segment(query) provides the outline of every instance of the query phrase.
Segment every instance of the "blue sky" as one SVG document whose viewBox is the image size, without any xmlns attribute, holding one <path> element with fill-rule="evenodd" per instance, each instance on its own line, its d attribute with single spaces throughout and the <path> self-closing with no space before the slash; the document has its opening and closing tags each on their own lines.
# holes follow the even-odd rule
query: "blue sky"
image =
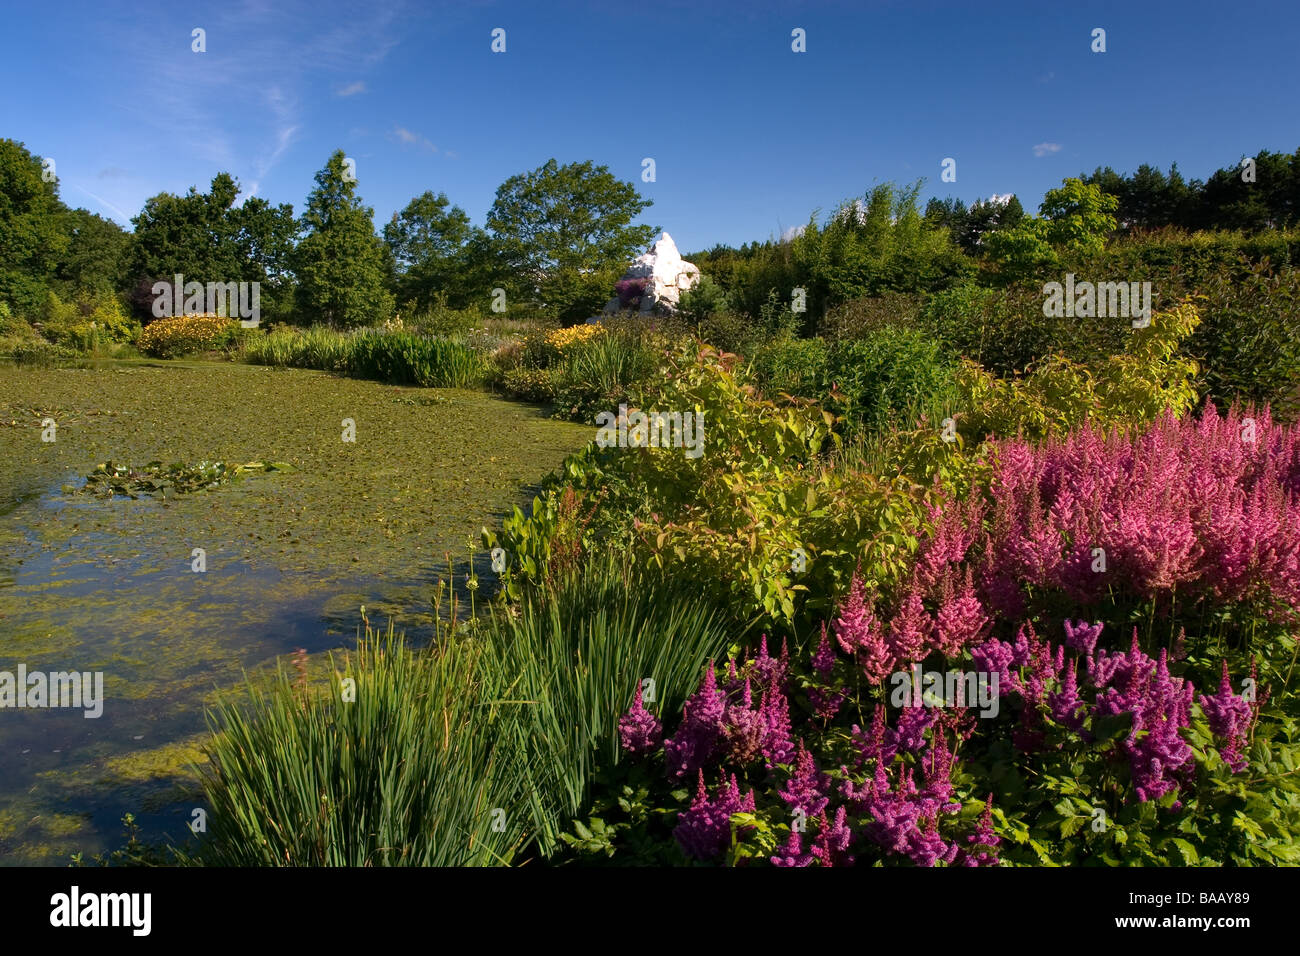
<svg viewBox="0 0 1300 956">
<path fill-rule="evenodd" d="M 1 51 L 0 132 L 55 160 L 63 199 L 127 224 L 151 194 L 205 186 L 217 171 L 230 171 L 248 192 L 301 209 L 315 173 L 337 147 L 356 160 L 360 194 L 382 223 L 424 189 L 444 192 L 480 225 L 502 181 L 554 158 L 605 164 L 655 202 L 643 220 L 670 231 L 683 251 L 772 237 L 880 183 L 926 179 L 922 194 L 973 199 L 1015 191 L 1030 212 L 1060 179 L 1106 164 L 1127 172 L 1145 161 L 1198 178 L 1261 148 L 1291 152 L 1300 146 L 1300 5 L 1292 2 L 1022 2 L 686 3 L 675 0 L 532 3 L 331 2 L 99 3 L 6 3 Z M 957 182 L 941 183 L 941 161 L 956 159 Z M 1105 28 L 1107 52 L 1091 52 L 1091 30 Z M 492 29 L 506 30 L 506 53 L 491 53 Z M 806 30 L 807 53 L 790 50 L 794 28 Z M 206 30 L 206 53 L 190 50 L 195 27 Z M 640 179 L 645 157 L 656 160 L 656 182 Z"/>
</svg>

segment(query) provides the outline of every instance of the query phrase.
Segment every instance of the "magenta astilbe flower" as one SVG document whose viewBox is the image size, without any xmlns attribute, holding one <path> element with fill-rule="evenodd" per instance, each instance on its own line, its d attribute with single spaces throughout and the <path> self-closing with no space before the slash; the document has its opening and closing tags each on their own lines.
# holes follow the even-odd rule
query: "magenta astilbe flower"
<svg viewBox="0 0 1300 956">
<path fill-rule="evenodd" d="M 955 759 L 955 754 L 939 734 L 935 734 L 932 738 L 926 755 L 922 762 L 925 778 L 925 785 L 919 795 L 924 814 L 942 813 L 955 813 L 960 811 L 961 803 L 952 799 L 953 785 L 951 781 L 951 772 Z"/>
<path fill-rule="evenodd" d="M 783 639 L 782 653 L 778 659 L 770 656 L 767 644 L 767 634 L 761 636 L 759 653 L 753 664 L 753 675 L 759 685 L 764 687 L 768 685 L 773 677 L 784 687 L 788 671 L 789 659 L 787 642 Z"/>
<path fill-rule="evenodd" d="M 1135 713 L 1133 729 L 1124 746 L 1129 755 L 1134 789 L 1140 801 L 1155 800 L 1179 788 L 1178 774 L 1193 757 L 1193 751 L 1179 733 L 1180 729 L 1189 725 L 1193 689 L 1190 682 L 1170 676 L 1167 666 L 1167 652 L 1162 650 L 1156 668 L 1154 678 L 1148 682 L 1145 693 Z"/>
<path fill-rule="evenodd" d="M 852 725 L 852 740 L 861 755 L 858 760 L 859 766 L 869 760 L 876 760 L 886 765 L 890 764 L 898 751 L 891 739 L 893 735 L 887 726 L 884 706 L 877 703 L 870 730 L 864 733 L 857 724 Z"/>
<path fill-rule="evenodd" d="M 994 828 L 992 816 L 992 793 L 987 798 L 985 811 L 975 832 L 965 838 L 972 847 L 963 850 L 959 857 L 960 865 L 968 867 L 991 866 L 1000 865 L 996 849 L 1001 841 Z"/>
<path fill-rule="evenodd" d="M 635 757 L 649 753 L 657 749 L 661 740 L 662 724 L 643 706 L 642 686 L 638 683 L 632 708 L 619 721 L 620 742 L 623 749 Z"/>
<path fill-rule="evenodd" d="M 725 697 L 717 687 L 714 668 L 711 661 L 707 667 L 705 677 L 699 689 L 683 706 L 683 721 L 676 734 L 664 742 L 666 768 L 670 777 L 679 778 L 701 769 L 716 756 L 724 734 L 723 720 L 725 709 Z"/>
<path fill-rule="evenodd" d="M 870 814 L 878 801 L 889 798 L 890 786 L 885 769 L 885 761 L 877 760 L 872 776 L 858 784 L 851 778 L 847 767 L 842 767 L 845 777 L 840 786 L 840 792 L 857 813 L 863 815 Z"/>
<path fill-rule="evenodd" d="M 752 790 L 742 798 L 734 773 L 726 784 L 720 784 L 716 796 L 710 800 L 704 784 L 703 772 L 699 770 L 697 794 L 690 808 L 680 813 L 673 834 L 686 855 L 701 860 L 712 860 L 722 853 L 731 843 L 731 816 L 736 813 L 747 812 L 752 813 L 756 809 Z"/>
<path fill-rule="evenodd" d="M 1226 743 L 1218 751 L 1235 774 L 1245 770 L 1249 763 L 1243 752 L 1254 716 L 1249 702 L 1234 691 L 1229 678 L 1227 659 L 1222 662 L 1222 673 L 1218 691 L 1212 695 L 1202 694 L 1197 698 L 1206 716 L 1212 732 Z"/>
<path fill-rule="evenodd" d="M 778 790 L 778 796 L 792 808 L 802 809 L 807 816 L 814 816 L 826 807 L 829 802 L 826 792 L 829 782 L 828 776 L 818 771 L 812 756 L 800 741 L 795 770 L 782 789 Z"/>
<path fill-rule="evenodd" d="M 1091 657 L 1094 653 L 1096 645 L 1104 627 L 1103 623 L 1089 624 L 1083 621 L 1079 621 L 1073 624 L 1067 619 L 1063 622 L 1066 636 L 1066 645 L 1087 657 Z"/>
<path fill-rule="evenodd" d="M 886 738 L 891 747 L 897 752 L 911 752 L 919 750 L 925 742 L 925 731 L 932 726 L 937 718 L 937 713 L 930 708 L 917 704 L 912 706 L 902 708 L 896 727 L 886 732 Z"/>
<path fill-rule="evenodd" d="M 1137 712 L 1141 706 L 1146 686 L 1156 668 L 1156 663 L 1139 648 L 1137 630 L 1135 626 L 1130 649 L 1127 653 L 1108 653 L 1103 650 L 1088 662 L 1089 678 L 1093 686 L 1099 690 L 1094 703 L 1094 712 L 1101 716 L 1111 716 L 1127 712 Z"/>
<path fill-rule="evenodd" d="M 789 702 L 776 675 L 772 673 L 760 705 L 760 712 L 763 728 L 762 753 L 769 768 L 777 764 L 788 763 L 794 754 L 794 749 L 789 712 Z"/>
<path fill-rule="evenodd" d="M 1065 668 L 1065 679 L 1059 689 L 1047 695 L 1048 706 L 1053 719 L 1059 724 L 1077 732 L 1083 727 L 1083 717 L 1080 712 L 1087 704 L 1079 697 L 1075 661 L 1070 661 Z"/>
<path fill-rule="evenodd" d="M 809 701 L 817 717 L 826 720 L 833 719 L 848 696 L 845 692 L 833 688 L 811 687 L 808 691 Z"/>
<path fill-rule="evenodd" d="M 792 828 L 783 850 L 779 850 L 771 859 L 772 865 L 780 867 L 809 867 L 814 859 L 813 853 L 804 853 L 801 832 Z"/>
<path fill-rule="evenodd" d="M 997 688 L 999 696 L 1011 692 L 1020 692 L 1022 688 L 1019 678 L 1018 669 L 1013 671 L 1015 660 L 1015 650 L 1011 644 L 995 638 L 990 638 L 982 644 L 972 649 L 971 653 L 978 672 L 998 675 Z"/>
<path fill-rule="evenodd" d="M 812 848 L 812 854 L 822 867 L 849 866 L 855 862 L 855 857 L 847 852 L 852 839 L 852 833 L 846 822 L 846 811 L 843 805 L 837 809 L 833 824 L 829 823 L 824 812 L 818 814 L 819 829 Z"/>
<path fill-rule="evenodd" d="M 813 671 L 824 679 L 829 678 L 833 671 L 836 658 L 834 651 L 827 637 L 824 621 L 821 626 L 821 635 L 819 645 L 812 658 L 811 663 Z"/>
<path fill-rule="evenodd" d="M 930 815 L 924 821 L 924 825 L 910 835 L 906 854 L 916 866 L 933 867 L 939 862 L 952 863 L 959 852 L 959 847 L 956 843 L 948 844 L 939 836 L 936 816 Z"/>
<path fill-rule="evenodd" d="M 840 604 L 838 617 L 833 623 L 833 629 L 839 644 L 846 654 L 856 655 L 866 677 L 873 683 L 880 683 L 892 670 L 893 657 L 886 642 L 881 628 L 866 597 L 864 584 L 860 576 L 854 573 L 848 597 Z"/>
</svg>

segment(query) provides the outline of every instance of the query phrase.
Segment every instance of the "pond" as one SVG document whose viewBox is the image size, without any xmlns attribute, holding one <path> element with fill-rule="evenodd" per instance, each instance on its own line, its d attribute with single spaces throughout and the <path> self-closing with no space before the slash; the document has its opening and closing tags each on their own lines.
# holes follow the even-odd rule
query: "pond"
<svg viewBox="0 0 1300 956">
<path fill-rule="evenodd" d="M 78 708 L 0 708 L 0 863 L 64 865 L 79 849 L 88 855 L 121 845 L 123 813 L 135 813 L 145 839 L 182 841 L 199 793 L 189 766 L 205 736 L 204 710 L 218 691 L 274 669 L 279 659 L 304 647 L 318 666 L 330 649 L 353 646 L 363 604 L 372 623 L 390 618 L 416 640 L 431 634 L 433 586 L 450 553 L 463 574 L 470 541 L 531 495 L 531 487 L 594 434 L 590 428 L 550 420 L 540 410 L 472 391 L 401 388 L 313 372 L 231 364 L 158 362 L 69 369 L 0 368 L 0 673 L 103 672 L 103 716 L 89 719 Z M 98 464 L 286 461 L 291 467 L 191 493 L 108 498 L 75 492 Z"/>
</svg>

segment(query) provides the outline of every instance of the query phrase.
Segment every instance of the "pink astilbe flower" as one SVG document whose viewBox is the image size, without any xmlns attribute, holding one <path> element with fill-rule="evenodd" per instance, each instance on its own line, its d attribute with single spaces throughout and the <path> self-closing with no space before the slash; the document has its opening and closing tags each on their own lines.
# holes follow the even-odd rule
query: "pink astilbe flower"
<svg viewBox="0 0 1300 956">
<path fill-rule="evenodd" d="M 1097 642 L 1104 628 L 1103 623 L 1088 624 L 1082 620 L 1072 624 L 1068 619 L 1063 622 L 1066 636 L 1066 645 L 1087 657 L 1091 657 L 1094 653 Z"/>
<path fill-rule="evenodd" d="M 742 797 L 734 773 L 727 783 L 719 785 L 716 795 L 711 800 L 706 790 L 702 771 L 698 771 L 697 794 L 690 808 L 680 813 L 673 833 L 685 855 L 702 860 L 714 860 L 731 844 L 731 815 L 738 813 L 755 811 L 755 800 L 752 790 Z"/>
<path fill-rule="evenodd" d="M 963 849 L 959 857 L 960 865 L 968 867 L 989 866 L 1000 865 L 996 849 L 1001 841 L 994 828 L 992 816 L 992 794 L 989 794 L 986 804 L 985 811 L 975 832 L 966 837 L 967 842 L 972 846 L 968 849 Z"/>
<path fill-rule="evenodd" d="M 1205 713 L 1212 732 L 1226 743 L 1218 750 L 1221 756 L 1235 774 L 1246 769 L 1249 762 L 1243 753 L 1254 717 L 1250 703 L 1234 691 L 1229 678 L 1227 659 L 1222 662 L 1222 673 L 1218 691 L 1213 694 L 1200 694 L 1197 699 Z"/>
<path fill-rule="evenodd" d="M 919 750 L 925 743 L 925 731 L 935 723 L 937 716 L 936 710 L 919 704 L 902 708 L 895 728 L 886 731 L 886 738 L 891 748 L 898 752 L 911 752 Z"/>
<path fill-rule="evenodd" d="M 936 649 L 949 658 L 959 657 L 964 649 L 977 641 L 990 621 L 974 592 L 971 577 L 971 572 L 968 567 L 960 590 L 955 590 L 950 577 L 945 580 L 942 601 L 937 616 L 934 641 Z"/>
<path fill-rule="evenodd" d="M 776 675 L 772 673 L 760 704 L 763 732 L 761 751 L 769 768 L 777 764 L 788 763 L 794 754 L 788 698 L 782 690 Z"/>
<path fill-rule="evenodd" d="M 779 867 L 807 867 L 811 865 L 814 859 L 813 853 L 804 853 L 801 832 L 792 828 L 783 849 L 778 851 L 771 859 L 773 865 Z"/>
<path fill-rule="evenodd" d="M 857 724 L 852 725 L 852 740 L 859 751 L 859 765 L 869 760 L 876 760 L 887 765 L 892 762 L 898 750 L 892 742 L 892 733 L 887 726 L 884 706 L 877 703 L 870 730 L 866 732 L 862 731 Z"/>
<path fill-rule="evenodd" d="M 812 756 L 800 741 L 795 770 L 783 788 L 778 790 L 778 796 L 793 809 L 799 808 L 808 816 L 814 816 L 825 808 L 829 802 L 826 792 L 829 784 L 829 778 L 818 770 Z"/>
<path fill-rule="evenodd" d="M 813 671 L 819 675 L 823 680 L 829 678 L 833 672 L 835 660 L 835 653 L 827 637 L 825 622 L 821 626 L 821 635 L 819 644 L 812 658 L 811 663 Z"/>
<path fill-rule="evenodd" d="M 1065 727 L 1077 732 L 1081 731 L 1084 719 L 1081 712 L 1086 708 L 1086 702 L 1081 699 L 1078 692 L 1076 664 L 1073 660 L 1064 668 L 1065 678 L 1059 689 L 1047 695 L 1047 701 L 1053 720 Z"/>
<path fill-rule="evenodd" d="M 846 811 L 843 805 L 837 809 L 833 824 L 829 823 L 824 812 L 818 814 L 819 829 L 812 848 L 812 854 L 822 867 L 849 866 L 855 862 L 855 857 L 847 852 L 852 839 L 852 833 L 846 822 Z"/>
<path fill-rule="evenodd" d="M 1018 668 L 1015 664 L 1015 650 L 1011 644 L 992 637 L 971 651 L 978 672 L 998 675 L 997 687 L 999 696 L 1014 692 L 1018 693 L 1022 691 Z"/>
<path fill-rule="evenodd" d="M 892 671 L 893 659 L 881 627 L 865 594 L 865 587 L 860 575 L 854 573 L 848 597 L 840 604 L 838 616 L 833 623 L 833 629 L 839 644 L 846 654 L 856 655 L 864 674 L 871 683 L 879 683 Z"/>
<path fill-rule="evenodd" d="M 753 664 L 753 675 L 757 683 L 761 686 L 767 686 L 773 677 L 784 687 L 788 675 L 789 661 L 788 643 L 783 638 L 782 651 L 780 658 L 774 658 L 770 656 L 767 644 L 767 634 L 761 636 L 759 653 Z"/>
<path fill-rule="evenodd" d="M 921 661 L 927 655 L 934 626 L 931 616 L 925 610 L 922 599 L 922 588 L 918 580 L 914 577 L 896 612 L 890 622 L 887 643 L 889 654 L 899 666 Z"/>
<path fill-rule="evenodd" d="M 662 724 L 643 706 L 642 689 L 638 683 L 632 708 L 619 721 L 620 742 L 623 749 L 635 758 L 656 750 L 661 740 Z"/>
</svg>

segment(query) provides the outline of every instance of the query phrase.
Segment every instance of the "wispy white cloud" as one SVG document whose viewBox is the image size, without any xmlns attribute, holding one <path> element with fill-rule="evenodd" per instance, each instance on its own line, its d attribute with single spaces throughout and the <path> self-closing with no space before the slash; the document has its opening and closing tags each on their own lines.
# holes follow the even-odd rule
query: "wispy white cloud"
<svg viewBox="0 0 1300 956">
<path fill-rule="evenodd" d="M 1042 157 L 1059 152 L 1062 148 L 1062 144 L 1051 142 L 1044 142 L 1033 146 L 1033 152 L 1036 157 Z"/>
<path fill-rule="evenodd" d="M 133 87 L 123 91 L 123 109 L 131 114 L 141 134 L 168 149 L 181 150 L 204 168 L 229 171 L 245 183 L 245 195 L 252 195 L 305 131 L 309 120 L 302 104 L 318 89 L 335 89 L 338 96 L 351 96 L 366 91 L 365 73 L 375 68 L 404 37 L 397 24 L 405 0 L 373 0 L 363 15 L 344 12 L 324 14 L 317 0 L 236 0 L 228 6 L 209 10 L 189 25 L 174 47 L 136 61 Z M 205 28 L 207 53 L 190 51 L 189 26 Z M 125 53 L 139 44 L 138 34 L 123 31 L 111 41 Z M 183 188 L 178 183 L 163 188 Z"/>
<path fill-rule="evenodd" d="M 392 132 L 391 137 L 403 145 L 413 145 L 431 152 L 438 152 L 437 147 L 427 138 L 406 128 L 398 126 Z"/>
</svg>

